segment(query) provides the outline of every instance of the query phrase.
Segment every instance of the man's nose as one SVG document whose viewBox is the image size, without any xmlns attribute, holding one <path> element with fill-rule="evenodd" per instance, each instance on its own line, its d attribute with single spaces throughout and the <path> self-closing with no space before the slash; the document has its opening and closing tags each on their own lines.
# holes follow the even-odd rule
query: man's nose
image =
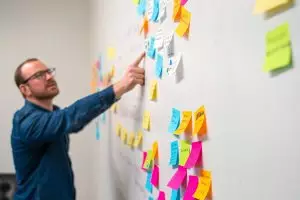
<svg viewBox="0 0 300 200">
<path fill-rule="evenodd" d="M 46 80 L 50 80 L 54 78 L 53 74 L 51 73 L 46 73 Z"/>
</svg>

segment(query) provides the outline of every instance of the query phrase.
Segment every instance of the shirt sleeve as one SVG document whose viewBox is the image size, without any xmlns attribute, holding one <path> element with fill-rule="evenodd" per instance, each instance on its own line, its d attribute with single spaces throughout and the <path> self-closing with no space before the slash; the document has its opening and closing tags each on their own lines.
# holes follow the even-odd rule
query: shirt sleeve
<svg viewBox="0 0 300 200">
<path fill-rule="evenodd" d="M 91 121 L 109 108 L 117 100 L 112 85 L 102 91 L 95 93 L 78 100 L 70 106 L 63 109 L 50 112 L 34 112 L 24 119 L 20 124 L 20 131 L 24 141 L 29 143 L 38 142 L 48 142 L 53 141 L 60 137 L 61 135 L 73 133 L 77 132 L 84 128 Z"/>
</svg>

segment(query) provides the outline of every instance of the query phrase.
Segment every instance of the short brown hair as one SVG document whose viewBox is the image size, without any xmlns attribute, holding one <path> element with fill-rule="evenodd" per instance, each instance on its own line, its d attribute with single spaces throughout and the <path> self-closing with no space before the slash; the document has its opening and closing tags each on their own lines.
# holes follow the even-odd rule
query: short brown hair
<svg viewBox="0 0 300 200">
<path fill-rule="evenodd" d="M 20 85 L 24 83 L 24 81 L 25 81 L 21 71 L 23 66 L 28 63 L 40 60 L 36 58 L 30 58 L 26 60 L 20 64 L 17 68 L 15 72 L 14 78 L 16 86 L 19 88 Z"/>
</svg>

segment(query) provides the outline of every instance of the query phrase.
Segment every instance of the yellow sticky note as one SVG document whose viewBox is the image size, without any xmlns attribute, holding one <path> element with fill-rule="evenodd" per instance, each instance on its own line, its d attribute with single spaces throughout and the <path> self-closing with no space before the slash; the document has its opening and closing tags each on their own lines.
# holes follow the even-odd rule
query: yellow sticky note
<svg viewBox="0 0 300 200">
<path fill-rule="evenodd" d="M 92 78 L 90 83 L 91 89 L 91 93 L 93 93 L 97 91 L 97 81 L 98 83 L 97 78 L 98 76 L 96 67 L 92 67 Z"/>
<path fill-rule="evenodd" d="M 158 158 L 158 143 L 159 142 L 155 141 L 152 146 L 153 158 L 153 160 L 157 158 Z"/>
<path fill-rule="evenodd" d="M 128 146 L 132 146 L 133 144 L 133 140 L 134 142 L 135 137 L 134 133 L 131 133 L 128 138 L 127 142 Z"/>
<path fill-rule="evenodd" d="M 114 77 L 115 73 L 115 68 L 114 64 L 111 68 L 110 72 L 109 73 L 111 77 Z"/>
<path fill-rule="evenodd" d="M 133 3 L 136 5 L 138 5 L 140 1 L 141 0 L 133 0 Z"/>
<path fill-rule="evenodd" d="M 121 135 L 122 131 L 122 126 L 119 124 L 118 123 L 116 133 L 119 137 Z"/>
<path fill-rule="evenodd" d="M 133 144 L 134 147 L 138 147 L 140 144 L 142 140 L 143 136 L 142 132 L 139 132 L 137 137 L 136 138 L 134 142 L 134 146 Z"/>
<path fill-rule="evenodd" d="M 107 52 L 108 59 L 110 60 L 114 59 L 116 55 L 116 51 L 115 48 L 111 47 L 108 47 Z"/>
<path fill-rule="evenodd" d="M 180 22 L 177 28 L 176 27 L 176 32 L 178 35 L 178 36 L 182 37 L 186 35 L 187 36 L 188 36 L 190 24 L 191 16 L 191 14 L 186 8 L 182 7 L 181 10 L 180 18 Z"/>
<path fill-rule="evenodd" d="M 193 197 L 199 200 L 205 200 L 208 195 L 209 192 L 211 187 L 211 179 L 207 177 L 200 177 L 198 183 L 199 181 L 198 186 L 195 193 L 194 193 Z"/>
<path fill-rule="evenodd" d="M 143 168 L 147 169 L 147 170 L 151 168 L 151 166 L 153 158 L 153 154 L 152 150 L 148 150 L 147 152 L 147 156 L 144 163 Z"/>
<path fill-rule="evenodd" d="M 184 166 L 189 156 L 190 152 L 190 144 L 187 142 L 183 140 L 180 143 L 179 161 L 179 165 Z"/>
<path fill-rule="evenodd" d="M 190 111 L 183 111 L 182 113 L 183 117 L 182 115 L 182 120 L 178 128 L 176 129 L 178 130 L 175 130 L 174 134 L 178 135 L 184 132 L 185 132 L 185 131 L 189 125 L 191 121 L 192 117 L 192 112 Z"/>
<path fill-rule="evenodd" d="M 204 126 L 206 126 L 205 121 L 206 120 L 205 113 L 205 108 L 206 107 L 202 106 L 194 113 L 194 128 L 193 135 L 198 134 L 205 134 L 206 132 L 206 130 L 203 130 Z M 202 131 L 201 129 L 202 127 Z"/>
<path fill-rule="evenodd" d="M 266 72 L 285 67 L 289 66 L 291 64 L 292 56 L 292 52 L 290 42 L 290 38 L 289 27 L 288 23 L 284 23 L 273 30 L 267 33 L 266 38 L 266 52 L 265 63 L 263 69 Z"/>
<path fill-rule="evenodd" d="M 178 0 L 174 0 L 173 3 L 173 21 L 177 21 L 180 20 L 181 9 L 182 7 L 180 2 L 182 1 Z"/>
<path fill-rule="evenodd" d="M 254 10 L 254 14 L 260 14 L 274 9 L 280 6 L 282 6 L 289 3 L 291 1 L 289 0 L 256 0 L 255 8 Z"/>
<path fill-rule="evenodd" d="M 149 131 L 150 129 L 150 112 L 146 111 L 144 112 L 143 121 L 143 127 L 144 129 Z"/>
<path fill-rule="evenodd" d="M 111 106 L 111 110 L 115 113 L 117 112 L 117 104 L 115 103 Z"/>
<path fill-rule="evenodd" d="M 152 80 L 150 87 L 149 98 L 151 100 L 156 100 L 157 98 L 157 81 L 156 80 Z"/>
<path fill-rule="evenodd" d="M 122 132 L 121 139 L 123 142 L 124 144 L 126 142 L 127 136 L 127 131 L 124 127 L 122 130 L 124 130 Z"/>
</svg>

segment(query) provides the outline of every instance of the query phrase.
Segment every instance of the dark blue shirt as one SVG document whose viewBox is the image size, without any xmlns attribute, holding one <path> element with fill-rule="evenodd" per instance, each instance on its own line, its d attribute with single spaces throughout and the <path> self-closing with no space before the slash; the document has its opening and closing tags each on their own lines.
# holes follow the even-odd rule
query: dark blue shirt
<svg viewBox="0 0 300 200">
<path fill-rule="evenodd" d="M 14 198 L 16 200 L 74 200 L 76 197 L 76 191 L 74 185 L 72 166 L 68 153 L 69 145 L 69 134 L 77 132 L 81 130 L 90 122 L 110 107 L 116 101 L 114 92 L 112 86 L 104 90 L 90 95 L 79 100 L 68 107 L 60 110 L 56 105 L 53 111 L 47 110 L 26 100 L 24 106 L 14 114 L 13 123 L 13 127 L 11 137 L 11 142 L 17 182 L 17 189 Z"/>
</svg>

